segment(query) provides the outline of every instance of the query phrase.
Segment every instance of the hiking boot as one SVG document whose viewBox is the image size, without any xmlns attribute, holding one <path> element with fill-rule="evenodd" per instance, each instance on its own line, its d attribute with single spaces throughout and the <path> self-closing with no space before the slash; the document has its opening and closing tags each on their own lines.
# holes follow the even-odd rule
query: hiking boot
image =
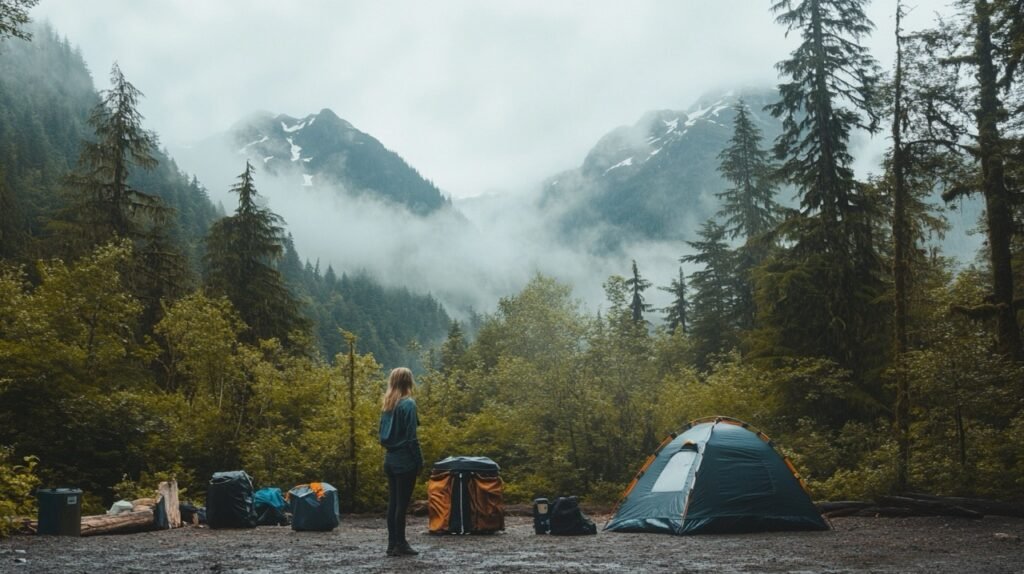
<svg viewBox="0 0 1024 574">
<path fill-rule="evenodd" d="M 390 544 L 389 545 L 386 551 L 386 555 L 391 557 L 400 556 L 401 554 L 398 549 L 396 545 Z"/>
<path fill-rule="evenodd" d="M 397 546 L 396 550 L 398 555 L 417 555 L 420 553 L 410 546 L 409 542 L 403 542 Z"/>
</svg>

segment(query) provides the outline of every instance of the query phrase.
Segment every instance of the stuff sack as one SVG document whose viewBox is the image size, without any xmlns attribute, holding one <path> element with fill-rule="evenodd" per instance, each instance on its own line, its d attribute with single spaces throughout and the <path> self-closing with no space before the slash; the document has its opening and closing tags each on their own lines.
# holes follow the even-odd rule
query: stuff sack
<svg viewBox="0 0 1024 574">
<path fill-rule="evenodd" d="M 551 507 L 549 519 L 550 529 L 550 535 L 592 535 L 597 533 L 596 525 L 582 513 L 579 507 L 577 496 L 558 497 Z"/>
<path fill-rule="evenodd" d="M 337 490 L 327 482 L 314 482 L 314 483 L 298 485 L 288 492 L 287 499 L 290 505 L 292 516 L 292 529 L 298 531 L 330 531 L 337 527 L 340 522 L 339 500 Z"/>
<path fill-rule="evenodd" d="M 209 483 L 206 499 L 206 520 L 210 528 L 254 528 L 257 524 L 257 519 L 254 507 L 252 478 L 244 471 L 215 472 Z"/>
<path fill-rule="evenodd" d="M 278 525 L 285 526 L 291 523 L 286 512 L 288 507 L 280 488 L 264 488 L 255 492 L 254 497 L 254 506 L 257 517 L 257 525 Z"/>
</svg>

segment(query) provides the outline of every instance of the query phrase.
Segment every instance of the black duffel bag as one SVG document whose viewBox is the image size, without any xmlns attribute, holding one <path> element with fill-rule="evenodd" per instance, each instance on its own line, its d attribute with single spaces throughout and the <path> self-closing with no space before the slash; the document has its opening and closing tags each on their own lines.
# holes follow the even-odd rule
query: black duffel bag
<svg viewBox="0 0 1024 574">
<path fill-rule="evenodd" d="M 215 472 L 209 483 L 206 500 L 207 525 L 211 528 L 253 528 L 257 526 L 257 518 L 254 507 L 252 478 L 244 471 Z"/>
<path fill-rule="evenodd" d="M 551 535 L 592 535 L 597 533 L 596 525 L 582 513 L 579 507 L 577 496 L 558 497 L 551 507 L 549 521 Z"/>
</svg>

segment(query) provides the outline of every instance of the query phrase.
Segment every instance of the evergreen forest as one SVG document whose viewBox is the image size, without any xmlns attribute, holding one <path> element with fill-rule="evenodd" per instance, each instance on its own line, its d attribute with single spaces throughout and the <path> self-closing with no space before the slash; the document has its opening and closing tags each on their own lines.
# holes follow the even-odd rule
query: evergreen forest
<svg viewBox="0 0 1024 574">
<path fill-rule="evenodd" d="M 744 420 L 768 434 L 799 470 L 817 500 L 850 500 L 908 491 L 1013 499 L 1024 498 L 1024 77 L 1024 9 L 1012 0 L 960 0 L 930 29 L 908 33 L 899 26 L 905 4 L 894 2 L 896 65 L 884 71 L 863 43 L 873 30 L 861 0 L 776 0 L 764 7 L 778 34 L 798 38 L 796 50 L 778 64 L 778 99 L 764 110 L 737 105 L 731 140 L 716 160 L 727 186 L 719 192 L 720 210 L 680 250 L 680 272 L 667 286 L 644 278 L 644 253 L 631 253 L 632 265 L 604 280 L 605 305 L 592 312 L 573 295 L 573 286 L 541 274 L 495 303 L 494 311 L 454 321 L 434 297 L 383 287 L 367 274 L 302 260 L 283 220 L 260 200 L 260 170 L 240 162 L 230 205 L 214 206 L 201 182 L 179 170 L 137 109 L 143 95 L 116 65 L 95 82 L 77 49 L 52 29 L 18 20 L 34 0 L 0 0 L 0 445 L 0 515 L 30 514 L 33 485 L 77 485 L 93 510 L 171 475 L 198 501 L 212 472 L 244 468 L 262 485 L 284 487 L 320 479 L 338 487 L 344 510 L 381 510 L 387 498 L 376 424 L 388 369 L 408 364 L 416 370 L 421 444 L 427 463 L 451 455 L 486 455 L 501 464 L 508 502 L 572 493 L 598 503 L 614 503 L 651 451 L 690 420 L 719 414 Z M 942 210 L 971 195 L 984 199 L 984 248 L 966 265 L 942 254 L 929 240 L 949 231 Z M 855 176 L 850 140 L 860 130 L 889 143 L 884 164 L 868 179 Z M 751 113 L 768 113 L 782 121 L 782 134 L 767 142 Z M 648 301 L 656 289 L 672 295 L 669 307 L 655 310 Z M 797 194 L 791 208 L 778 199 L 783 188 Z M 945 203 L 928 203 L 937 190 Z"/>
</svg>

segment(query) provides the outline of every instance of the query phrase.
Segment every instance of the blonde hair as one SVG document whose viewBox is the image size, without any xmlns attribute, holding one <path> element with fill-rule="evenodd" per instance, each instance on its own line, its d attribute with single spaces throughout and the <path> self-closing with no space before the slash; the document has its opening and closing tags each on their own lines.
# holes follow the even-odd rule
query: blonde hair
<svg viewBox="0 0 1024 574">
<path fill-rule="evenodd" d="M 389 412 L 393 410 L 401 399 L 411 395 L 415 384 L 411 370 L 404 367 L 394 368 L 390 373 L 387 390 L 383 396 L 382 403 L 382 412 Z"/>
</svg>

